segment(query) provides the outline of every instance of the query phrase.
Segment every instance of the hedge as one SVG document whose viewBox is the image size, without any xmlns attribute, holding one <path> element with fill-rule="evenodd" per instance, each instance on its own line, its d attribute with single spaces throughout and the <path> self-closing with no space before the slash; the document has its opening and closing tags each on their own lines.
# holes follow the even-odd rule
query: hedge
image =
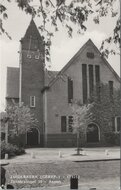
<svg viewBox="0 0 121 190">
<path fill-rule="evenodd" d="M 2 141 L 1 144 L 1 159 L 5 158 L 5 154 L 9 154 L 8 155 L 9 158 L 14 156 L 19 155 L 25 154 L 25 152 L 24 148 L 19 147 L 15 145 L 8 143 L 6 145 L 5 141 Z"/>
<path fill-rule="evenodd" d="M 107 146 L 108 145 L 110 145 L 113 146 L 111 145 L 118 146 L 120 145 L 120 133 L 108 132 L 110 133 L 105 133 L 105 138 Z"/>
</svg>

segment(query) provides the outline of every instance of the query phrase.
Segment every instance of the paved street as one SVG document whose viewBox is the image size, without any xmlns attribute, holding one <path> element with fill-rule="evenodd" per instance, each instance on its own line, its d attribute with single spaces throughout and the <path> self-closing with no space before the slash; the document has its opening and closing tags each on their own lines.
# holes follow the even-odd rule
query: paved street
<svg viewBox="0 0 121 190">
<path fill-rule="evenodd" d="M 108 149 L 110 154 L 105 155 L 105 148 L 96 148 L 94 149 L 85 149 L 85 152 L 83 156 L 74 156 L 75 152 L 75 149 L 26 149 L 27 154 L 13 159 L 8 160 L 9 164 L 5 166 L 7 173 L 6 172 L 7 183 L 13 184 L 15 188 L 26 188 L 30 189 L 30 187 L 36 190 L 42 189 L 44 190 L 59 189 L 68 190 L 71 188 L 69 187 L 70 181 L 70 176 L 75 175 L 79 175 L 79 190 L 87 190 L 92 187 L 96 187 L 99 190 L 119 190 L 120 172 L 120 161 L 114 159 L 119 158 L 119 148 L 113 148 Z M 104 162 L 104 158 L 110 159 Z M 61 152 L 61 158 L 59 150 Z M 74 162 L 78 160 L 80 162 Z M 97 159 L 97 161 L 93 160 Z M 102 162 L 101 160 L 102 157 Z"/>
<path fill-rule="evenodd" d="M 79 184 L 78 189 L 79 190 L 120 190 L 120 187 L 117 185 L 120 183 L 115 184 L 117 183 L 114 184 L 113 182 L 107 182 L 107 180 L 105 184 L 104 180 L 103 179 L 103 181 L 99 181 L 96 183 L 92 182 L 87 184 L 86 182 L 85 184 L 83 183 Z M 29 188 L 22 188 L 22 190 L 70 190 L 70 185 L 62 185 L 64 186 L 52 187 L 45 187 Z M 97 188 L 95 189 L 90 189 L 92 188 Z"/>
<path fill-rule="evenodd" d="M 7 176 L 7 183 L 13 184 L 16 188 L 31 187 L 40 187 L 47 186 L 51 187 L 56 186 L 64 186 L 64 189 L 66 189 L 70 188 L 66 185 L 69 185 L 70 181 L 70 176 L 73 175 L 78 175 L 79 177 L 79 184 L 84 185 L 82 186 L 86 188 L 89 187 L 99 187 L 107 190 L 111 186 L 110 190 L 117 190 L 117 189 L 113 187 L 119 187 L 120 165 L 119 161 L 96 162 L 91 162 L 79 163 L 69 162 L 53 163 L 28 164 L 21 164 L 23 165 L 17 164 L 14 165 L 12 164 L 5 167 L 7 171 L 6 178 Z M 56 177 L 52 176 L 57 176 L 57 179 Z M 31 177 L 34 176 L 34 178 Z"/>
</svg>

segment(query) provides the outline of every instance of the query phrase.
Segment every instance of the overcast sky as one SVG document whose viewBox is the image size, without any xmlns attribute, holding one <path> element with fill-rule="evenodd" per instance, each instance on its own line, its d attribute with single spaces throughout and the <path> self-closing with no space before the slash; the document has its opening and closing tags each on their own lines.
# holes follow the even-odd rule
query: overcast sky
<svg viewBox="0 0 121 190">
<path fill-rule="evenodd" d="M 52 41 L 51 54 L 51 62 L 52 70 L 60 70 L 73 56 L 82 46 L 89 38 L 93 41 L 98 48 L 100 48 L 101 43 L 103 39 L 112 33 L 112 29 L 115 23 L 115 19 L 112 19 L 109 17 L 106 18 L 101 20 L 101 21 L 100 25 L 96 25 L 90 20 L 88 21 L 87 26 L 88 28 L 84 35 L 80 35 L 74 34 L 73 38 L 70 39 L 67 34 L 63 28 L 60 28 L 60 31 L 56 33 Z M 6 36 L 1 36 L 0 49 L 0 74 L 1 78 L 0 83 L 1 90 L 0 97 L 0 111 L 4 109 L 5 105 L 6 85 L 6 74 L 7 66 L 16 67 L 20 66 L 19 65 L 19 53 L 18 55 L 19 47 L 19 40 L 23 37 L 30 22 L 31 18 L 29 15 L 27 15 L 18 9 L 14 3 L 9 3 L 8 10 L 8 15 L 9 15 L 8 19 L 4 22 L 4 26 L 11 36 L 13 40 L 9 40 Z M 108 62 L 109 62 L 115 71 L 119 74 L 120 72 L 120 61 L 119 56 L 109 56 Z M 40 20 L 35 18 L 35 22 L 37 26 L 39 26 Z"/>
</svg>

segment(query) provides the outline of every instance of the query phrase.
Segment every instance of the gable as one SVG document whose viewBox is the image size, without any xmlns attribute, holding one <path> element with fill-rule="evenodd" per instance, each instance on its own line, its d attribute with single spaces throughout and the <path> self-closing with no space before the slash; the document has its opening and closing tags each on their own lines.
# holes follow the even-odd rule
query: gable
<svg viewBox="0 0 121 190">
<path fill-rule="evenodd" d="M 88 64 L 86 63 L 93 64 L 94 64 L 95 61 L 95 65 L 97 63 L 101 65 L 101 64 L 105 65 L 106 69 L 107 67 L 109 71 L 118 83 L 119 81 L 120 83 L 120 79 L 118 75 L 117 74 L 110 65 L 105 58 L 102 57 L 102 55 L 98 49 L 90 39 L 82 46 L 82 47 L 72 58 L 62 69 L 58 74 L 55 79 L 51 80 L 49 84 L 49 87 L 51 87 L 60 77 L 62 75 L 66 72 L 68 72 L 69 67 L 70 67 L 78 62 Z M 94 58 L 93 55 L 90 55 L 93 57 L 89 58 L 87 54 L 87 53 L 91 54 L 95 53 L 94 54 Z"/>
</svg>

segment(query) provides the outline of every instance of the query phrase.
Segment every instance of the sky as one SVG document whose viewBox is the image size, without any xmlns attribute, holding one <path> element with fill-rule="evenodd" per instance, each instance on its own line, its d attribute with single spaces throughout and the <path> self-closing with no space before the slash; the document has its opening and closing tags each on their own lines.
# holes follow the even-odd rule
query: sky
<svg viewBox="0 0 121 190">
<path fill-rule="evenodd" d="M 31 17 L 23 12 L 12 2 L 7 5 L 8 11 L 8 19 L 4 21 L 4 26 L 5 28 L 9 33 L 13 40 L 9 40 L 5 35 L 0 36 L 0 90 L 1 88 L 0 97 L 0 111 L 3 111 L 5 107 L 6 85 L 6 75 L 7 67 L 19 67 L 19 53 L 18 53 L 20 45 L 20 41 L 21 39 L 24 35 L 29 24 L 31 20 Z M 79 35 L 75 33 L 74 32 L 73 38 L 69 38 L 65 29 L 60 26 L 60 28 L 59 32 L 55 33 L 55 34 L 52 40 L 51 53 L 51 69 L 54 70 L 59 70 L 67 63 L 89 38 L 91 39 L 98 48 L 100 48 L 101 42 L 112 33 L 112 29 L 115 23 L 115 19 L 116 18 L 112 19 L 109 17 L 104 18 L 106 19 L 102 19 L 100 24 L 98 25 L 94 24 L 90 18 L 87 23 L 87 31 L 83 34 L 85 35 Z M 120 58 L 117 54 L 117 56 L 109 56 L 108 61 L 113 68 L 117 73 L 119 76 L 120 72 Z M 38 27 L 41 20 L 36 18 L 35 22 Z"/>
</svg>

